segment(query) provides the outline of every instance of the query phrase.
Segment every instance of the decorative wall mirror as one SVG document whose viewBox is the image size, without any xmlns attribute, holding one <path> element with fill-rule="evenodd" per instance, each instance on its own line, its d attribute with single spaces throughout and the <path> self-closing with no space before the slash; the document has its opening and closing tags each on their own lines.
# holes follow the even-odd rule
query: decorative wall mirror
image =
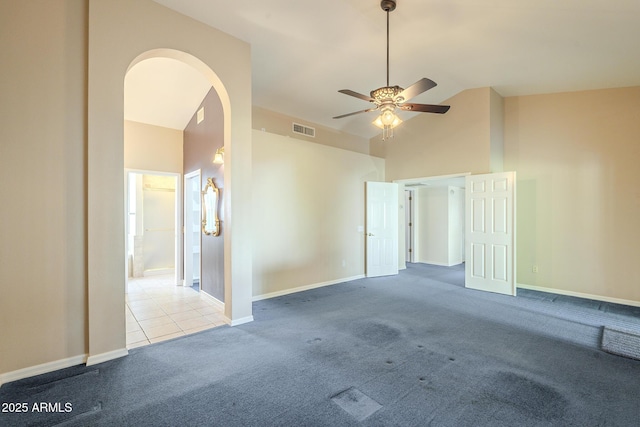
<svg viewBox="0 0 640 427">
<path fill-rule="evenodd" d="M 218 215 L 219 196 L 220 192 L 214 183 L 213 178 L 207 178 L 207 183 L 202 193 L 202 230 L 205 235 L 219 236 L 220 232 L 220 221 Z"/>
</svg>

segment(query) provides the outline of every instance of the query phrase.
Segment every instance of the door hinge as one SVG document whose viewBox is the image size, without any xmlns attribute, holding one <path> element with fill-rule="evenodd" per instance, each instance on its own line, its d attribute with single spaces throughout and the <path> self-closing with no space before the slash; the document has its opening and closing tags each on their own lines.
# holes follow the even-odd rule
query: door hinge
<svg viewBox="0 0 640 427">
<path fill-rule="evenodd" d="M 409 227 L 413 226 L 412 225 L 412 222 L 409 222 Z"/>
<path fill-rule="evenodd" d="M 409 249 L 409 253 L 412 253 L 412 249 L 410 247 Z"/>
</svg>

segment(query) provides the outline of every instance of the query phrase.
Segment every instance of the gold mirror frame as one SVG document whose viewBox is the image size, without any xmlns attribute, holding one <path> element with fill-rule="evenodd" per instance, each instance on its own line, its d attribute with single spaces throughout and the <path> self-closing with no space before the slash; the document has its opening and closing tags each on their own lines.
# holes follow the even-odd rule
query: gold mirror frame
<svg viewBox="0 0 640 427">
<path fill-rule="evenodd" d="M 207 183 L 201 194 L 202 200 L 202 232 L 206 235 L 216 236 L 220 235 L 220 221 L 218 215 L 218 210 L 220 191 L 214 184 L 213 178 L 207 178 Z"/>
</svg>

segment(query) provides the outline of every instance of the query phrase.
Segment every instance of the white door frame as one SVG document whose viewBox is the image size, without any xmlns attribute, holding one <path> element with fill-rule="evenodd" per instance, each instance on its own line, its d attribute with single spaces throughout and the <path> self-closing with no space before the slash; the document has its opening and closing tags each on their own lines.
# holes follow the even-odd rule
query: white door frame
<svg viewBox="0 0 640 427">
<path fill-rule="evenodd" d="M 515 225 L 516 221 L 515 172 L 508 172 L 507 174 L 512 174 L 513 196 L 512 204 L 511 208 L 513 233 L 511 242 L 512 244 L 512 260 L 509 269 L 508 275 L 512 282 L 508 294 L 515 295 L 517 290 L 516 273 L 517 265 L 516 252 L 517 254 L 516 235 Z M 443 182 L 450 179 L 470 177 L 474 176 L 470 172 L 462 173 L 418 178 L 404 179 L 392 181 L 399 184 L 403 184 L 405 188 L 418 187 L 424 185 L 439 185 L 438 181 Z M 468 237 L 471 232 L 468 216 L 469 208 L 467 201 L 470 191 L 467 187 L 465 199 L 465 224 L 464 228 L 465 240 L 465 249 L 464 253 L 465 265 L 465 282 L 467 282 L 469 259 L 472 255 L 469 251 L 468 242 Z M 405 259 L 404 248 L 399 251 L 399 259 Z M 413 227 L 414 239 L 417 227 Z M 404 216 L 400 216 L 399 220 L 404 222 Z M 490 175 L 488 174 L 477 174 L 480 175 Z"/>
<path fill-rule="evenodd" d="M 128 211 L 129 189 L 129 181 L 131 174 L 141 174 L 165 176 L 169 176 L 174 177 L 176 186 L 174 201 L 175 219 L 175 239 L 174 262 L 175 268 L 174 277 L 176 285 L 180 284 L 181 280 L 182 262 L 182 257 L 180 249 L 182 242 L 182 214 L 182 191 L 181 180 L 182 174 L 178 173 L 135 169 L 125 168 L 124 172 L 125 176 L 124 182 L 125 186 L 124 194 L 125 198 L 124 208 L 125 226 L 125 253 L 127 257 L 129 252 L 128 243 Z M 128 280 L 128 260 L 125 260 L 125 284 Z"/>
<path fill-rule="evenodd" d="M 187 190 L 188 186 L 188 181 L 193 178 L 199 177 L 199 191 L 201 191 L 202 184 L 201 179 L 201 168 L 184 175 L 183 185 L 184 191 L 184 201 L 183 205 L 184 211 L 183 223 L 184 247 L 183 257 L 184 261 L 184 278 L 182 282 L 183 286 L 191 287 L 193 283 L 193 274 L 192 263 L 186 261 L 193 258 L 193 245 L 191 239 L 192 233 L 186 229 L 192 225 L 191 218 L 193 212 L 189 212 L 190 204 L 187 200 L 189 193 Z M 201 277 L 202 260 L 200 260 L 200 275 Z M 200 290 L 202 285 L 202 279 L 200 276 Z M 200 235 L 200 251 L 201 249 L 202 241 Z"/>
<path fill-rule="evenodd" d="M 411 260 L 405 259 L 404 246 L 399 255 L 400 265 L 403 266 L 405 262 L 415 262 L 416 253 L 416 247 L 415 243 L 417 240 L 417 233 L 419 228 L 416 224 L 415 215 L 415 206 L 417 199 L 417 195 L 415 189 L 425 186 L 431 186 L 435 187 L 452 185 L 450 181 L 458 180 L 463 181 L 466 176 L 471 175 L 470 171 L 462 173 L 452 174 L 394 180 L 393 182 L 402 185 L 405 190 L 412 190 L 414 199 L 412 205 L 414 212 L 412 212 L 413 224 L 414 225 L 411 229 L 412 234 L 411 238 L 414 242 L 413 247 L 412 258 Z M 399 228 L 404 231 L 406 226 L 404 215 L 400 215 L 399 218 L 400 223 Z"/>
</svg>

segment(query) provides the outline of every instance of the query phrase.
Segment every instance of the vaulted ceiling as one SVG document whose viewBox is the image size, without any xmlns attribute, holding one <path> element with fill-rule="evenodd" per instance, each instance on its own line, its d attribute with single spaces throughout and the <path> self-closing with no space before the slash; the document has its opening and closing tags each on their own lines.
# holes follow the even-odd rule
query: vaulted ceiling
<svg viewBox="0 0 640 427">
<path fill-rule="evenodd" d="M 439 103 L 465 89 L 490 86 L 503 96 L 521 95 L 640 85 L 640 56 L 637 49 L 640 36 L 640 2 L 635 0 L 398 0 L 397 9 L 390 14 L 390 84 L 406 87 L 425 76 L 438 83 L 437 87 L 415 98 L 414 102 Z M 378 0 L 155 0 L 156 2 L 230 34 L 251 44 L 252 58 L 252 92 L 254 105 L 353 134 L 370 137 L 379 131 L 371 124 L 375 113 L 362 114 L 335 121 L 332 116 L 368 108 L 367 102 L 338 93 L 339 89 L 349 89 L 365 94 L 386 84 L 386 18 Z M 176 67 L 165 68 L 161 61 L 140 70 L 161 80 L 167 72 L 172 80 L 176 78 Z M 128 110 L 179 109 L 184 101 L 172 98 L 161 108 L 162 101 L 146 101 L 149 105 L 134 108 L 130 105 Z M 187 87 L 170 86 L 182 93 L 201 92 L 200 101 L 207 90 L 188 87 L 190 79 L 180 79 Z M 130 104 L 140 95 L 132 93 L 127 98 Z M 151 84 L 149 78 L 136 79 Z M 404 120 L 412 113 L 402 112 Z M 136 85 L 128 86 L 134 93 Z M 189 115 L 196 109 L 199 99 Z"/>
</svg>

